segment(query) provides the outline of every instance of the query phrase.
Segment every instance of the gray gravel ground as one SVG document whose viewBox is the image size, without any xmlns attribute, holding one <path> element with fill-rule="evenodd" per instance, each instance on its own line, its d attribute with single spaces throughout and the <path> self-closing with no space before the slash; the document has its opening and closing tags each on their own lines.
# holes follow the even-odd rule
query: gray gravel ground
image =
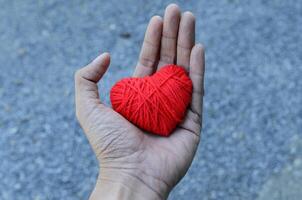
<svg viewBox="0 0 302 200">
<path fill-rule="evenodd" d="M 108 100 L 108 91 L 115 81 L 132 73 L 148 19 L 155 14 L 161 14 L 169 1 L 90 1 L 78 0 L 70 1 L 48 0 L 0 0 L 0 170 L 0 200 L 87 199 L 96 179 L 97 171 L 96 160 L 86 140 L 75 119 L 74 108 L 73 74 L 76 69 L 84 65 L 98 55 L 100 51 L 111 51 L 113 64 L 102 82 L 100 90 L 104 99 Z M 240 0 L 186 1 L 175 1 L 185 10 L 192 10 L 197 15 L 197 39 L 205 44 L 207 51 L 206 93 L 204 106 L 204 125 L 201 144 L 193 164 L 187 175 L 171 194 L 170 199 L 222 199 L 231 200 L 270 199 L 264 197 L 271 192 L 280 192 L 280 187 L 273 186 L 275 182 L 287 181 L 287 174 L 294 176 L 301 176 L 301 167 L 302 151 L 295 145 L 302 142 L 302 25 L 302 1 L 298 0 L 256 0 L 250 1 Z M 302 199 L 302 194 L 287 188 L 287 184 L 280 184 L 287 195 L 296 195 L 297 199 Z M 299 181 L 292 178 L 293 185 L 302 185 Z M 281 195 L 275 199 L 286 199 Z"/>
</svg>

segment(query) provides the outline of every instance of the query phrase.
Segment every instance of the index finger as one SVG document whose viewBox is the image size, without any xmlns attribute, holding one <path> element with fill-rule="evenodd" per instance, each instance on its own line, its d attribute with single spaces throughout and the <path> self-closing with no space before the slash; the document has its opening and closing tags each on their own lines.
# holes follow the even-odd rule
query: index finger
<svg viewBox="0 0 302 200">
<path fill-rule="evenodd" d="M 162 18 L 158 16 L 153 16 L 150 21 L 146 31 L 144 40 L 137 65 L 134 72 L 133 76 L 138 77 L 143 77 L 149 75 L 151 75 L 156 69 L 156 68 L 160 46 L 162 31 L 163 25 Z"/>
</svg>

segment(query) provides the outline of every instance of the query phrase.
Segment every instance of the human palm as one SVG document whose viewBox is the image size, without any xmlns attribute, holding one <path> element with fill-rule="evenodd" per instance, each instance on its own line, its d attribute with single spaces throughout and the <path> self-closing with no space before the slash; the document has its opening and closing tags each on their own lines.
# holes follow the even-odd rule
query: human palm
<svg viewBox="0 0 302 200">
<path fill-rule="evenodd" d="M 127 185 L 127 180 L 133 180 L 139 182 L 142 186 L 147 188 L 154 192 L 160 198 L 166 198 L 170 191 L 185 174 L 189 167 L 192 161 L 199 142 L 199 137 L 201 129 L 201 121 L 203 86 L 204 62 L 204 52 L 203 48 L 200 44 L 195 45 L 195 19 L 191 12 L 180 13 L 179 8 L 175 5 L 171 5 L 167 7 L 163 21 L 158 15 L 152 18 L 147 28 L 144 41 L 137 66 L 134 73 L 133 77 L 143 77 L 152 74 L 166 64 L 173 63 L 184 67 L 188 72 L 193 84 L 192 102 L 188 108 L 186 116 L 182 123 L 179 125 L 169 137 L 162 137 L 153 135 L 138 128 L 112 109 L 113 108 L 104 105 L 99 98 L 97 84 L 105 72 L 110 62 L 109 54 L 105 53 L 95 59 L 92 63 L 81 69 L 76 74 L 76 109 L 77 117 L 100 163 L 100 179 L 105 182 L 110 181 L 115 182 L 120 181 Z"/>
</svg>

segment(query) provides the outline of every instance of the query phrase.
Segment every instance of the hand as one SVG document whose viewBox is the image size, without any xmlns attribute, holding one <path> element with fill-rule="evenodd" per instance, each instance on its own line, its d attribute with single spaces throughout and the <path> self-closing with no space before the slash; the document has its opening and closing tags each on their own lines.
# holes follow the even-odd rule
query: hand
<svg viewBox="0 0 302 200">
<path fill-rule="evenodd" d="M 169 137 L 161 137 L 145 133 L 120 115 L 111 108 L 104 105 L 99 98 L 97 83 L 102 77 L 109 65 L 110 61 L 109 53 L 105 53 L 96 58 L 92 63 L 77 71 L 75 76 L 76 94 L 76 115 L 96 155 L 100 165 L 100 171 L 97 185 L 90 198 L 95 199 L 101 198 L 106 199 L 114 198 L 119 199 L 136 199 L 166 199 L 172 189 L 186 173 L 192 161 L 200 139 L 203 90 L 204 60 L 204 48 L 199 44 L 195 44 L 195 19 L 192 13 L 186 12 L 181 14 L 177 5 L 173 4 L 167 7 L 163 20 L 158 16 L 152 17 L 146 31 L 144 40 L 138 63 L 133 76 L 140 77 L 150 75 L 166 64 L 174 63 L 182 66 L 188 71 L 193 84 L 192 100 L 184 120 Z"/>
</svg>

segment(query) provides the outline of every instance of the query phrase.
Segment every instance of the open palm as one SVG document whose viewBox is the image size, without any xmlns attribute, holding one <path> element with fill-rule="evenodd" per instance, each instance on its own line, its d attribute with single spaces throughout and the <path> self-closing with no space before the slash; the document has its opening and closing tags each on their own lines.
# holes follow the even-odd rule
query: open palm
<svg viewBox="0 0 302 200">
<path fill-rule="evenodd" d="M 159 15 L 152 18 L 147 28 L 144 41 L 137 66 L 134 73 L 133 77 L 143 77 L 152 74 L 166 64 L 174 63 L 184 67 L 188 72 L 193 84 L 193 92 L 192 101 L 188 109 L 184 120 L 169 137 L 160 137 L 146 133 L 132 124 L 111 108 L 106 106 L 100 101 L 97 84 L 105 72 L 110 62 L 109 54 L 105 53 L 96 58 L 92 63 L 77 71 L 75 79 L 76 83 L 76 111 L 77 117 L 99 161 L 100 165 L 100 180 L 106 182 L 122 182 L 125 186 L 129 182 L 134 181 L 138 182 L 137 187 L 129 189 L 138 190 L 146 188 L 155 194 L 159 198 L 165 199 L 170 191 L 186 173 L 193 159 L 200 138 L 203 89 L 204 61 L 204 52 L 203 47 L 199 44 L 195 44 L 195 19 L 192 13 L 188 12 L 181 14 L 178 7 L 174 4 L 167 7 L 163 20 Z"/>
</svg>

